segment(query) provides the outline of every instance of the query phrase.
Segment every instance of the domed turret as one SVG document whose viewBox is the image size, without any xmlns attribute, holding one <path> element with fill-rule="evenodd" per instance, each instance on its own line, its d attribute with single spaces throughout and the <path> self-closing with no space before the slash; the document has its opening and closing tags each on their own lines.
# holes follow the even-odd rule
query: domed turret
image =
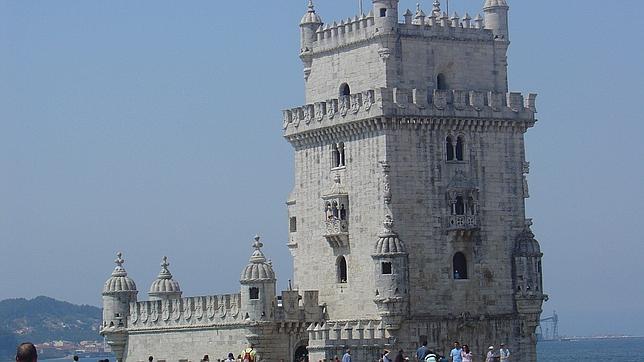
<svg viewBox="0 0 644 362">
<path fill-rule="evenodd" d="M 310 51 L 312 48 L 312 44 L 317 40 L 317 36 L 316 32 L 319 27 L 323 24 L 322 20 L 315 10 L 312 0 L 308 0 L 308 8 L 300 23 L 301 33 L 301 52 L 304 53 Z"/>
<path fill-rule="evenodd" d="M 263 246 L 259 236 L 255 236 L 253 246 L 254 250 L 251 256 L 248 264 L 241 273 L 240 281 L 241 287 L 241 298 L 242 308 L 245 320 L 266 320 L 273 317 L 273 301 L 276 295 L 275 286 L 275 274 L 271 264 L 266 258 L 261 250 Z"/>
<path fill-rule="evenodd" d="M 129 314 L 129 302 L 136 302 L 137 291 L 135 282 L 128 276 L 127 271 L 122 267 L 125 261 L 122 257 L 122 253 L 119 252 L 115 261 L 116 266 L 112 273 L 110 278 L 105 282 L 103 290 L 103 328 L 112 328 L 127 327 L 127 318 Z"/>
<path fill-rule="evenodd" d="M 177 299 L 180 298 L 182 293 L 178 282 L 174 280 L 168 268 L 169 264 L 166 256 L 164 256 L 161 265 L 161 270 L 157 278 L 150 287 L 148 295 L 152 301 L 159 300 Z"/>
<path fill-rule="evenodd" d="M 508 14 L 509 7 L 506 0 L 486 0 L 484 7 L 485 17 L 485 29 L 491 29 L 496 39 L 502 41 L 509 41 Z"/>
<path fill-rule="evenodd" d="M 387 215 L 383 224 L 385 229 L 378 236 L 378 238 L 372 258 L 374 260 L 375 288 L 375 296 L 374 301 L 377 305 L 379 314 L 390 330 L 394 330 L 398 328 L 403 317 L 407 315 L 409 296 L 408 291 L 409 287 L 408 274 L 408 255 L 404 243 L 399 239 L 398 234 L 393 231 L 393 220 L 391 216 Z"/>
<path fill-rule="evenodd" d="M 517 237 L 515 241 L 514 252 L 514 269 L 515 289 L 516 295 L 526 295 L 539 297 L 543 295 L 542 284 L 542 263 L 541 259 L 543 255 L 540 248 L 539 242 L 535 239 L 535 235 L 530 228 L 532 221 L 528 220 L 525 228 Z"/>
</svg>

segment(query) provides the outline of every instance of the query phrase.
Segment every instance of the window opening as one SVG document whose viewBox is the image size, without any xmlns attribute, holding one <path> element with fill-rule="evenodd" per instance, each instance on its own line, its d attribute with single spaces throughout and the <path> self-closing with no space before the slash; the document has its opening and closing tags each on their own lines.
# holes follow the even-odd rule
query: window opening
<svg viewBox="0 0 644 362">
<path fill-rule="evenodd" d="M 296 217 L 291 217 L 289 220 L 289 228 L 290 232 L 296 232 L 297 230 L 297 221 Z"/>
<path fill-rule="evenodd" d="M 457 196 L 456 200 L 455 209 L 455 214 L 458 215 L 465 215 L 465 208 L 464 201 L 462 196 Z"/>
<path fill-rule="evenodd" d="M 453 271 L 455 280 L 468 279 L 466 256 L 461 252 L 457 252 L 453 258 Z"/>
<path fill-rule="evenodd" d="M 259 288 L 255 287 L 250 287 L 249 290 L 249 299 L 252 300 L 258 300 L 259 298 Z"/>
<path fill-rule="evenodd" d="M 447 90 L 448 88 L 445 75 L 441 73 L 442 74 L 438 74 L 436 80 L 436 88 L 439 90 Z"/>
<path fill-rule="evenodd" d="M 347 283 L 347 264 L 346 260 L 344 256 L 339 256 L 337 262 L 337 279 L 338 283 Z"/>
<path fill-rule="evenodd" d="M 475 215 L 476 213 L 476 209 L 473 197 L 469 196 L 467 200 L 467 210 L 470 215 Z"/>
<path fill-rule="evenodd" d="M 348 84 L 347 83 L 343 83 L 340 87 L 339 94 L 340 97 L 345 97 L 350 95 L 350 88 Z"/>
<path fill-rule="evenodd" d="M 347 216 L 346 213 L 346 209 L 344 204 L 341 204 L 339 210 L 340 220 L 346 220 Z"/>
<path fill-rule="evenodd" d="M 385 275 L 391 275 L 392 273 L 392 263 L 390 262 L 382 262 L 381 264 L 382 270 L 382 274 Z"/>
<path fill-rule="evenodd" d="M 446 145 L 447 157 L 447 161 L 451 161 L 454 160 L 454 146 L 453 141 L 451 136 L 448 136 L 446 139 Z"/>
<path fill-rule="evenodd" d="M 333 144 L 332 149 L 332 168 L 342 167 L 346 166 L 345 157 L 345 150 L 344 143 L 339 143 L 337 144 Z"/>
<path fill-rule="evenodd" d="M 387 13 L 387 9 L 385 8 L 381 8 L 380 11 L 380 17 L 386 17 Z"/>
<path fill-rule="evenodd" d="M 456 149 L 456 159 L 459 161 L 463 161 L 464 159 L 464 141 L 463 137 L 459 136 L 458 138 L 457 136 Z"/>
</svg>

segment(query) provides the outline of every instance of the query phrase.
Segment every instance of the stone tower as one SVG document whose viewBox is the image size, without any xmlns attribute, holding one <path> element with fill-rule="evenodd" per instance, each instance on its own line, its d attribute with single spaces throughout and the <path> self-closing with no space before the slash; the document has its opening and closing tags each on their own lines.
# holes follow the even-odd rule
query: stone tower
<svg viewBox="0 0 644 362">
<path fill-rule="evenodd" d="M 276 280 L 272 265 L 268 262 L 261 250 L 263 246 L 259 236 L 255 236 L 253 245 L 254 251 L 247 266 L 243 270 L 240 278 L 241 290 L 241 301 L 243 318 L 250 321 L 265 321 L 273 318 L 273 302 L 276 297 Z"/>
<path fill-rule="evenodd" d="M 122 257 L 122 253 L 119 252 L 115 261 L 116 266 L 109 279 L 105 282 L 102 294 L 103 298 L 103 321 L 100 333 L 105 337 L 108 343 L 116 355 L 117 361 L 122 362 L 127 340 L 127 335 L 128 319 L 130 312 L 130 303 L 136 302 L 138 292 L 134 281 L 128 276 L 127 271 L 122 267 L 125 261 Z"/>
<path fill-rule="evenodd" d="M 505 0 L 486 0 L 483 7 L 485 17 L 444 13 L 438 0 L 429 12 L 407 10 L 399 20 L 398 0 L 373 0 L 371 12 L 324 24 L 311 2 L 301 24 L 302 44 L 300 56 L 304 65 L 306 105 L 284 110 L 284 136 L 294 148 L 295 174 L 294 187 L 288 199 L 289 247 L 294 259 L 294 287 L 300 290 L 318 290 L 326 319 L 309 328 L 309 349 L 314 360 L 333 357 L 348 345 L 358 360 L 377 358 L 378 348 L 365 348 L 374 345 L 410 350 L 427 339 L 429 346 L 445 353 L 452 340 L 462 340 L 481 355 L 489 345 L 507 344 L 518 361 L 536 361 L 534 332 L 545 296 L 541 283 L 541 252 L 525 216 L 528 164 L 525 158 L 524 133 L 536 123 L 536 94 L 508 93 L 507 52 L 509 46 L 508 5 Z"/>
</svg>

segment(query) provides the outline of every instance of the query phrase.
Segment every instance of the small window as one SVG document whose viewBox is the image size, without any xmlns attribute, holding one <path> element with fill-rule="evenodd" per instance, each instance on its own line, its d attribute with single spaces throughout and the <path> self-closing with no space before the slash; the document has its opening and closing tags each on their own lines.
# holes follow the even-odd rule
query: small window
<svg viewBox="0 0 644 362">
<path fill-rule="evenodd" d="M 465 215 L 465 206 L 464 201 L 462 196 L 457 196 L 456 201 L 455 210 L 455 214 L 458 215 Z"/>
<path fill-rule="evenodd" d="M 333 144 L 332 149 L 332 168 L 344 167 L 346 166 L 345 153 L 345 148 L 344 143 L 340 142 L 341 143 Z"/>
<path fill-rule="evenodd" d="M 385 275 L 391 275 L 392 273 L 392 263 L 390 262 L 382 262 L 381 264 L 382 270 L 382 274 Z"/>
<path fill-rule="evenodd" d="M 350 96 L 351 93 L 349 85 L 347 83 L 343 83 L 340 87 L 339 92 L 339 96 L 341 97 L 345 97 Z"/>
<path fill-rule="evenodd" d="M 436 80 L 436 89 L 441 90 L 446 90 L 449 88 L 448 87 L 445 75 L 441 73 L 442 74 L 438 74 Z"/>
<path fill-rule="evenodd" d="M 347 218 L 347 214 L 346 209 L 344 204 L 341 204 L 340 207 L 339 212 L 340 220 L 346 220 Z"/>
<path fill-rule="evenodd" d="M 464 140 L 462 136 L 458 136 L 460 137 L 457 137 L 456 150 L 456 159 L 459 161 L 463 161 L 464 159 Z"/>
<path fill-rule="evenodd" d="M 249 290 L 249 299 L 252 300 L 258 300 L 259 298 L 259 288 L 255 287 L 250 287 Z"/>
<path fill-rule="evenodd" d="M 454 159 L 454 145 L 453 140 L 451 136 L 448 136 L 446 139 L 446 149 L 447 161 L 453 161 Z"/>
<path fill-rule="evenodd" d="M 475 203 L 473 197 L 469 196 L 471 197 L 468 197 L 467 206 L 467 213 L 470 215 L 476 215 L 476 208 Z"/>
<path fill-rule="evenodd" d="M 465 255 L 461 252 L 457 252 L 453 258 L 453 272 L 455 280 L 459 280 L 468 279 L 467 267 L 467 263 Z"/>
<path fill-rule="evenodd" d="M 387 9 L 385 8 L 381 8 L 380 11 L 380 17 L 386 17 L 387 15 Z"/>
<path fill-rule="evenodd" d="M 337 260 L 337 282 L 340 283 L 347 283 L 347 264 L 346 260 L 344 256 L 339 256 Z"/>
<path fill-rule="evenodd" d="M 289 231 L 292 232 L 296 232 L 297 230 L 297 218 L 295 217 L 290 217 L 289 222 Z"/>
</svg>

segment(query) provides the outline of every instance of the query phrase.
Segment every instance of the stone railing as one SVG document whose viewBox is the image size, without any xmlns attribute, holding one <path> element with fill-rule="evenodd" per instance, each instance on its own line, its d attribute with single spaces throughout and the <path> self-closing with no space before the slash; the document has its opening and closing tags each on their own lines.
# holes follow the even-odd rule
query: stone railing
<svg viewBox="0 0 644 362">
<path fill-rule="evenodd" d="M 478 216 L 474 215 L 449 215 L 447 218 L 447 230 L 463 230 L 478 229 L 480 226 Z"/>
<path fill-rule="evenodd" d="M 241 315 L 241 298 L 240 294 L 192 297 L 167 300 L 134 302 L 130 304 L 129 329 L 164 327 L 174 327 L 198 325 L 206 325 L 222 323 L 238 323 L 244 321 Z"/>
<path fill-rule="evenodd" d="M 335 218 L 324 221 L 325 234 L 324 235 L 331 247 L 335 248 L 340 247 L 344 247 L 348 246 L 349 240 L 349 229 L 347 220 L 342 220 Z"/>
<path fill-rule="evenodd" d="M 313 103 L 283 111 L 283 128 L 287 136 L 293 134 L 380 116 L 388 116 L 440 118 L 496 119 L 534 122 L 536 110 L 536 94 L 523 95 L 515 92 L 507 93 L 488 91 L 446 90 L 431 90 L 429 94 L 426 89 L 379 88 L 334 99 Z"/>
</svg>

